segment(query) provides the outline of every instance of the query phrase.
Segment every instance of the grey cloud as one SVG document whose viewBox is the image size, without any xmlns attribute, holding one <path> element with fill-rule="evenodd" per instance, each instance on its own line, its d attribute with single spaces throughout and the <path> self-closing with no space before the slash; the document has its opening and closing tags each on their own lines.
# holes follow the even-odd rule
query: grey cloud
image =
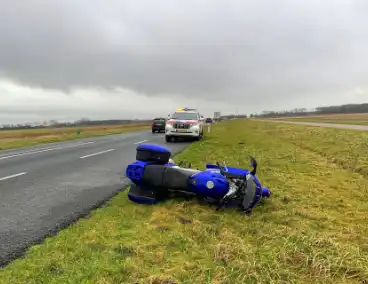
<svg viewBox="0 0 368 284">
<path fill-rule="evenodd" d="M 127 88 L 150 95 L 180 95 L 216 99 L 234 99 L 244 102 L 255 96 L 271 104 L 281 100 L 296 99 L 301 96 L 317 97 L 323 94 L 344 92 L 357 86 L 367 86 L 368 8 L 367 1 L 340 0 L 312 1 L 297 0 L 263 1 L 198 0 L 124 1 L 48 0 L 8 1 L 2 0 L 0 11 L 0 75 L 34 86 L 64 90 L 76 87 Z"/>
</svg>

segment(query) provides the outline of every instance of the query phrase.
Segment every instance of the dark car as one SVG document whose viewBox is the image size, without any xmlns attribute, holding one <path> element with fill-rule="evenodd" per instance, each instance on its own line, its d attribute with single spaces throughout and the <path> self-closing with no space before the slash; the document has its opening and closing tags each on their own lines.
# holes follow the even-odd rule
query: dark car
<svg viewBox="0 0 368 284">
<path fill-rule="evenodd" d="M 205 124 L 206 123 L 212 123 L 213 122 L 212 118 L 206 118 Z"/>
<path fill-rule="evenodd" d="M 165 132 L 166 119 L 164 118 L 154 118 L 152 121 L 152 133 L 164 131 L 162 132 Z"/>
</svg>

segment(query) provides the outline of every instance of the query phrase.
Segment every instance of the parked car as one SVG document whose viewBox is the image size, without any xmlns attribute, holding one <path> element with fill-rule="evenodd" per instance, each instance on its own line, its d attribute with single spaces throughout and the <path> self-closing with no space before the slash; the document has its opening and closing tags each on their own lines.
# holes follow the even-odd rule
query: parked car
<svg viewBox="0 0 368 284">
<path fill-rule="evenodd" d="M 213 122 L 212 118 L 206 118 L 206 121 L 204 122 L 208 123 L 212 123 Z"/>
<path fill-rule="evenodd" d="M 165 132 L 166 119 L 164 118 L 154 118 L 152 121 L 152 133 L 164 131 L 162 132 Z"/>
</svg>

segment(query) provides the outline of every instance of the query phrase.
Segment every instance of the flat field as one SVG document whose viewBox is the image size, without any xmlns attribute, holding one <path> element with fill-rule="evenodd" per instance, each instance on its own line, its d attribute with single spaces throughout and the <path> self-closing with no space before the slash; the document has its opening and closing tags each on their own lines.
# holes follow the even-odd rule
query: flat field
<svg viewBox="0 0 368 284">
<path fill-rule="evenodd" d="M 364 113 L 362 114 L 341 114 L 319 115 L 315 115 L 317 116 L 310 115 L 304 117 L 300 117 L 276 118 L 279 119 L 293 121 L 315 122 L 322 123 L 348 124 L 359 125 L 368 125 L 368 113 Z"/>
<path fill-rule="evenodd" d="M 121 125 L 107 125 L 97 126 L 75 127 L 46 128 L 40 129 L 12 130 L 6 130 L 0 131 L 0 150 L 10 149 L 36 145 L 46 143 L 58 142 L 83 138 L 108 135 L 113 134 L 117 134 L 126 132 L 142 130 L 151 128 L 149 124 L 125 124 Z M 78 130 L 80 130 L 80 134 L 76 134 Z"/>
<path fill-rule="evenodd" d="M 233 210 L 228 209 L 216 212 L 214 208 L 193 201 L 171 200 L 155 206 L 136 205 L 128 200 L 126 192 L 120 193 L 105 207 L 93 211 L 88 218 L 83 219 L 41 244 L 30 248 L 24 258 L 15 261 L 0 271 L 0 283 L 230 283 L 364 283 L 368 278 L 368 154 L 368 133 L 357 131 L 272 123 L 253 120 L 230 120 L 214 125 L 203 141 L 193 144 L 174 159 L 190 162 L 196 167 L 204 167 L 205 162 L 226 161 L 229 166 L 249 167 L 249 155 L 253 155 L 259 161 L 259 176 L 264 185 L 272 190 L 272 197 L 256 207 L 251 216 L 244 216 Z"/>
</svg>

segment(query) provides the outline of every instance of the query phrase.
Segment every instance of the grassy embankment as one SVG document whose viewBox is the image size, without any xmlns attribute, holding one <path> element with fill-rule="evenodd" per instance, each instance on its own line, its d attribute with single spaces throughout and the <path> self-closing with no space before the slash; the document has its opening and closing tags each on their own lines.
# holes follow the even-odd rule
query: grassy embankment
<svg viewBox="0 0 368 284">
<path fill-rule="evenodd" d="M 368 114 L 341 114 L 339 115 L 329 115 L 313 116 L 299 117 L 291 118 L 293 117 L 286 118 L 282 118 L 280 117 L 279 119 L 291 121 L 309 122 L 326 123 L 344 124 L 361 125 L 368 125 Z"/>
<path fill-rule="evenodd" d="M 143 124 L 127 124 L 125 125 L 110 125 L 96 126 L 76 127 L 54 128 L 35 129 L 23 130 L 8 130 L 0 131 L 0 150 L 24 147 L 47 143 L 58 142 L 83 138 L 108 135 L 141 130 L 149 129 L 151 125 Z M 77 130 L 80 130 L 80 134 L 77 134 Z"/>
<path fill-rule="evenodd" d="M 368 193 L 368 134 L 358 131 L 316 128 L 304 126 L 240 120 L 232 120 L 215 125 L 203 141 L 195 143 L 174 159 L 192 161 L 194 166 L 203 167 L 205 161 L 226 160 L 228 165 L 245 167 L 249 164 L 248 155 L 254 155 L 259 163 L 260 180 L 274 192 L 272 198 L 256 208 L 250 217 L 231 210 L 215 212 L 213 208 L 198 204 L 194 201 L 169 201 L 160 205 L 148 207 L 131 203 L 124 192 L 115 197 L 108 206 L 94 211 L 91 215 L 48 239 L 43 244 L 31 248 L 23 259 L 19 259 L 0 271 L 0 283 L 230 283 L 360 283 L 368 278 L 368 205 L 367 201 Z"/>
</svg>

